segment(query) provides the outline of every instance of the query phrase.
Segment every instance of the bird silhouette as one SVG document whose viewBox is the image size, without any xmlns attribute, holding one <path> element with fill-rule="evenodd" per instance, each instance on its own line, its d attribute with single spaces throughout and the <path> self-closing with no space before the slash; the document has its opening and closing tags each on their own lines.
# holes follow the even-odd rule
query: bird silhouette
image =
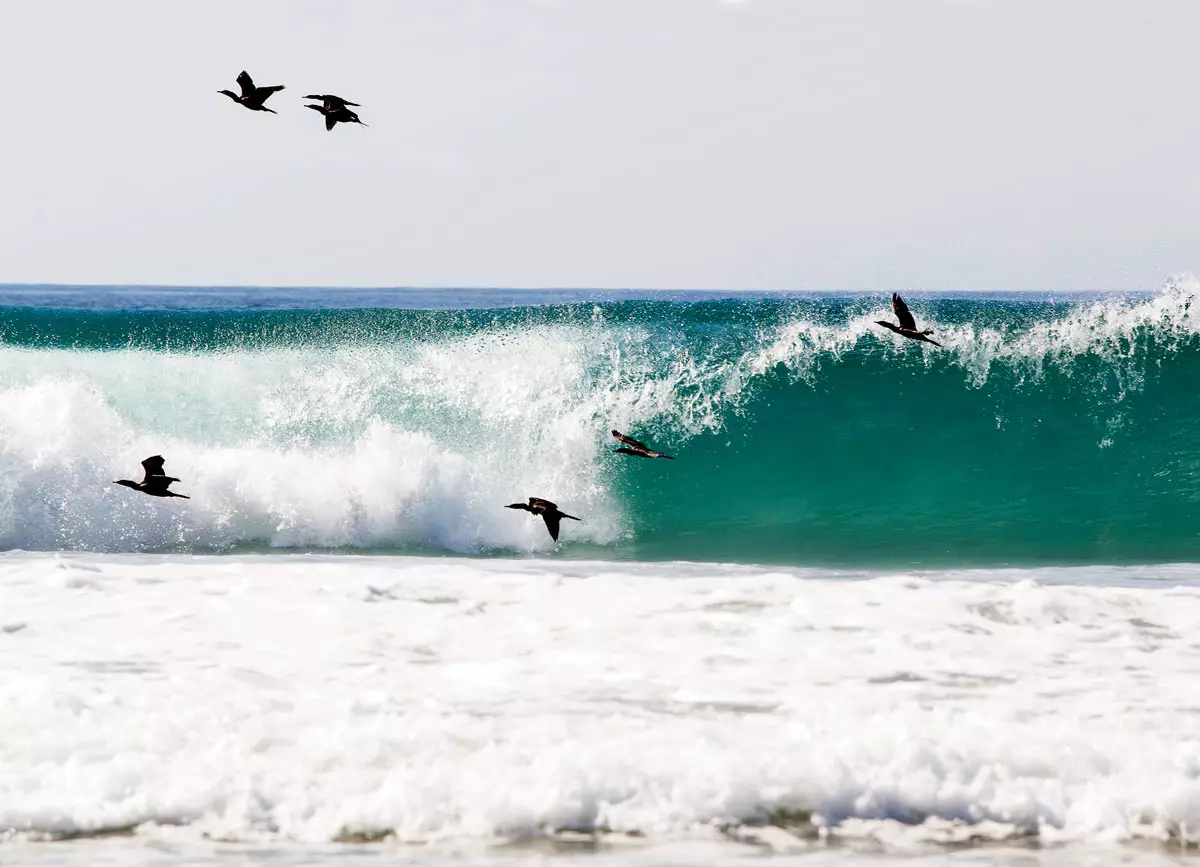
<svg viewBox="0 0 1200 867">
<path fill-rule="evenodd" d="M 933 334 L 932 330 L 917 331 L 915 320 L 905 303 L 898 294 L 893 293 L 892 300 L 893 310 L 899 321 L 899 325 L 884 321 L 876 321 L 876 323 L 904 337 L 914 340 L 928 342 L 934 345 L 941 347 L 940 343 L 929 338 L 928 335 Z"/>
<path fill-rule="evenodd" d="M 572 520 L 581 521 L 582 519 L 561 512 L 555 503 L 547 500 L 535 497 L 530 497 L 527 503 L 516 503 L 508 505 L 504 508 L 523 510 L 542 517 L 553 541 L 557 542 L 559 535 L 560 523 L 562 518 L 568 518 Z"/>
<path fill-rule="evenodd" d="M 337 123 L 355 123 L 365 126 L 369 126 L 361 121 L 356 113 L 344 106 L 337 107 L 327 102 L 321 105 L 309 105 L 305 106 L 321 113 L 325 116 L 326 131 L 332 130 Z"/>
<path fill-rule="evenodd" d="M 222 90 L 217 92 L 228 96 L 236 102 L 251 110 L 278 113 L 273 110 L 265 107 L 264 103 L 272 94 L 286 88 L 282 85 L 263 87 L 256 87 L 248 73 L 243 70 L 236 79 L 241 89 L 241 96 L 228 90 Z"/>
<path fill-rule="evenodd" d="M 338 96 L 331 94 L 312 94 L 302 97 L 308 99 L 320 100 L 326 108 L 337 108 L 349 106 L 361 107 L 360 104 L 352 102 Z"/>
<path fill-rule="evenodd" d="M 674 456 L 652 450 L 642 442 L 627 436 L 614 429 L 611 432 L 613 437 L 627 446 L 615 450 L 616 452 L 645 458 L 661 458 L 674 460 Z"/>
<path fill-rule="evenodd" d="M 117 480 L 113 484 L 122 485 L 152 496 L 164 497 L 191 498 L 186 495 L 175 493 L 168 490 L 169 486 L 174 482 L 181 481 L 177 478 L 166 476 L 163 471 L 164 463 L 164 458 L 159 455 L 146 458 L 141 463 L 145 471 L 143 482 L 139 483 L 127 479 Z"/>
</svg>

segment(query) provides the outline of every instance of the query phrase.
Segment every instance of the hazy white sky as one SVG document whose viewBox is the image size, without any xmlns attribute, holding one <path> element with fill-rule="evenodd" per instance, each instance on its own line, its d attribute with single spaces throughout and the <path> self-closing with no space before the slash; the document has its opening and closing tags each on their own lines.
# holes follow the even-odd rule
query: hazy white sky
<svg viewBox="0 0 1200 867">
<path fill-rule="evenodd" d="M 1154 289 L 1174 273 L 1200 270 L 1200 6 L 1198 0 L 435 0 L 104 0 L 1 0 L 0 71 L 10 96 L 0 136 L 5 178 L 0 201 L 0 282 L 840 289 L 943 288 Z M 340 126 L 330 134 L 300 96 L 332 91 L 358 102 L 368 128 Z M 250 113 L 220 94 L 245 67 L 259 84 L 286 84 L 269 102 L 280 114 Z"/>
</svg>

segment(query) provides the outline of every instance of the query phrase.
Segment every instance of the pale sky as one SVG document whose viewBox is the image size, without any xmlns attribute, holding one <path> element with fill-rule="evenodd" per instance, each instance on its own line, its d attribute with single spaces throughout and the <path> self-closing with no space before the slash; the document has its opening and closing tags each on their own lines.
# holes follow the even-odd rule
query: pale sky
<svg viewBox="0 0 1200 867">
<path fill-rule="evenodd" d="M 278 285 L 778 289 L 1155 289 L 1174 274 L 1200 271 L 1200 2 L 1194 0 L 236 0 L 185 3 L 160 0 L 1 0 L 0 69 L 10 100 L 0 132 L 5 177 L 0 200 L 0 282 Z M 354 100 L 368 128 L 340 125 L 330 134 L 300 97 L 329 91 Z M 247 111 L 220 94 L 244 67 L 260 85 L 286 84 L 268 103 L 279 115 Z"/>
</svg>

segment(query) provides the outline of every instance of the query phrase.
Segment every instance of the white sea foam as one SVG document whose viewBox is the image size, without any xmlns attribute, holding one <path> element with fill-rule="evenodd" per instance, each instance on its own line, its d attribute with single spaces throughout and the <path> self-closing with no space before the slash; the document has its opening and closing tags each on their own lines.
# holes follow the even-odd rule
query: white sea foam
<svg viewBox="0 0 1200 867">
<path fill-rule="evenodd" d="M 874 576 L 684 564 L 643 565 L 359 557 L 197 557 L 9 554 L 0 560 L 0 827 L 24 834 L 88 834 L 121 827 L 186 839 L 323 841 L 389 832 L 404 841 L 493 841 L 542 835 L 561 829 L 637 832 L 653 840 L 763 834 L 747 827 L 783 813 L 812 815 L 808 830 L 835 838 L 873 838 L 890 848 L 904 841 L 1035 837 L 1043 842 L 1104 844 L 1200 838 L 1200 740 L 1194 684 L 1200 667 L 1200 567 L 1046 570 Z"/>
</svg>

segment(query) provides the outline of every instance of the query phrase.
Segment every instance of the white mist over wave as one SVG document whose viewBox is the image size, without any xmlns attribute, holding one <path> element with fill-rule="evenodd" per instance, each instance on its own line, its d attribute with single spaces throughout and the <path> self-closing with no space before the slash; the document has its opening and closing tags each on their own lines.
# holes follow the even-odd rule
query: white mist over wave
<svg viewBox="0 0 1200 867">
<path fill-rule="evenodd" d="M 934 338 L 944 345 L 941 352 L 927 346 L 920 349 L 926 368 L 944 359 L 966 371 L 970 384 L 982 387 L 996 365 L 1016 372 L 1020 380 L 1041 378 L 1048 364 L 1069 370 L 1077 359 L 1093 357 L 1109 362 L 1108 372 L 1117 377 L 1122 389 L 1139 386 L 1147 360 L 1137 357 L 1137 344 L 1151 335 L 1162 346 L 1175 349 L 1181 341 L 1200 333 L 1200 317 L 1190 309 L 1200 300 L 1200 278 L 1183 276 L 1168 282 L 1161 292 L 1146 298 L 1109 297 L 1077 303 L 1064 315 L 1033 323 L 1020 331 L 1011 323 L 938 323 L 935 305 L 913 300 L 910 304 L 920 327 L 934 329 Z M 763 374 L 780 364 L 811 383 L 822 363 L 837 362 L 844 354 L 858 349 L 869 334 L 880 340 L 884 352 L 894 357 L 916 351 L 913 342 L 880 331 L 879 320 L 896 321 L 889 301 L 851 314 L 845 322 L 831 324 L 800 317 L 764 335 L 759 349 L 746 354 L 738 366 L 736 382 Z"/>
<path fill-rule="evenodd" d="M 499 547 L 533 551 L 550 546 L 541 523 L 500 507 L 533 494 L 553 499 L 587 520 L 570 528 L 571 537 L 604 544 L 622 533 L 622 514 L 604 485 L 602 456 L 608 429 L 666 415 L 685 420 L 695 407 L 671 407 L 673 375 L 656 376 L 623 348 L 621 333 L 553 327 L 467 335 L 438 342 L 230 353 L 81 352 L 0 350 L 0 545 L 33 548 L 83 547 L 102 550 L 189 545 L 219 547 L 250 539 L 282 546 L 431 545 L 464 552 Z M 168 457 L 167 471 L 184 479 L 175 488 L 194 497 L 190 502 L 148 500 L 107 484 L 111 479 L 140 476 L 139 459 L 155 452 Z"/>
<path fill-rule="evenodd" d="M 324 841 L 392 832 L 402 841 L 497 840 L 543 835 L 564 828 L 706 838 L 789 811 L 835 838 L 954 840 L 1034 837 L 1041 843 L 1195 839 L 1200 832 L 1200 754 L 1194 686 L 1200 663 L 1200 567 L 1093 568 L 871 576 L 686 564 L 640 565 L 340 557 L 62 555 L 0 554 L 0 831 L 69 835 L 149 824 L 138 833 L 192 839 Z"/>
</svg>

